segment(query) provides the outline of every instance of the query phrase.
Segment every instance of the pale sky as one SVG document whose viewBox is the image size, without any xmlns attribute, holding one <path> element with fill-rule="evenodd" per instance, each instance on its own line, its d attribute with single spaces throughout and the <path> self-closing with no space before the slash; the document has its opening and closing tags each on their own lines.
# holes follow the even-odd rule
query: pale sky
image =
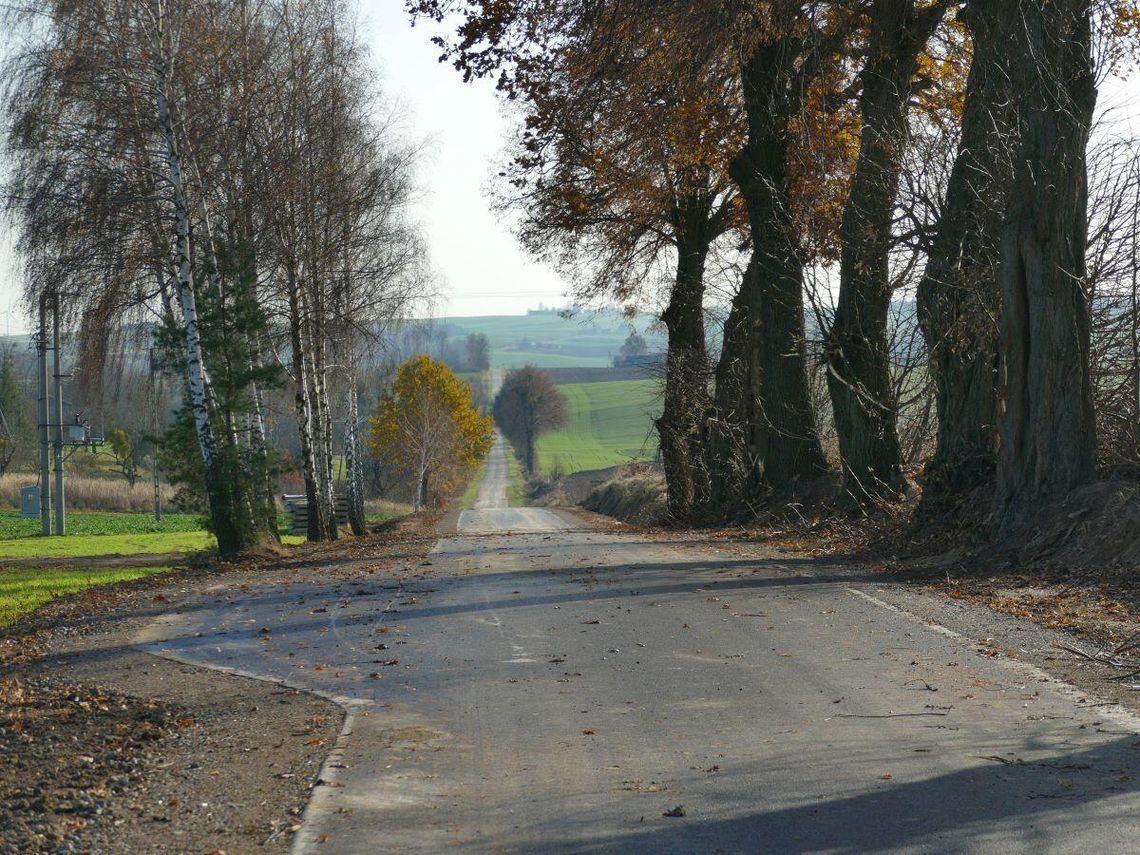
<svg viewBox="0 0 1140 855">
<path fill-rule="evenodd" d="M 436 314 L 453 316 L 519 314 L 539 303 L 562 305 L 567 287 L 550 267 L 532 262 L 513 237 L 510 225 L 490 209 L 486 189 L 502 165 L 502 155 L 511 127 L 490 83 L 481 81 L 465 84 L 455 68 L 437 61 L 440 51 L 429 41 L 440 29 L 424 21 L 411 28 L 401 0 L 363 0 L 361 4 L 363 22 L 388 92 L 406 109 L 409 136 L 427 141 L 427 155 L 420 178 L 424 193 L 419 215 L 428 239 L 433 266 L 441 273 L 444 301 Z"/>
<path fill-rule="evenodd" d="M 403 123 L 408 138 L 425 143 L 426 151 L 419 178 L 423 192 L 415 213 L 426 234 L 433 267 L 438 273 L 442 297 L 434 312 L 437 316 L 519 314 L 539 303 L 562 305 L 568 287 L 552 269 L 531 261 L 515 240 L 509 223 L 490 209 L 486 190 L 502 164 L 502 155 L 511 125 L 489 82 L 463 83 L 455 69 L 437 61 L 439 51 L 429 40 L 438 29 L 425 22 L 411 28 L 401 0 L 361 0 L 362 23 L 389 98 L 394 98 L 405 111 Z M 0 224 L 0 334 L 24 332 L 28 326 L 18 303 L 19 281 L 10 250 L 11 237 Z M 1099 106 L 1115 115 L 1119 126 L 1135 124 L 1140 112 L 1140 78 L 1125 81 L 1111 80 L 1101 86 Z"/>
<path fill-rule="evenodd" d="M 486 189 L 499 168 L 510 126 L 489 83 L 466 84 L 451 66 L 437 62 L 439 50 L 429 42 L 436 29 L 425 23 L 411 28 L 401 0 L 361 0 L 361 19 L 388 97 L 396 99 L 405 112 L 404 129 L 409 139 L 426 143 L 419 183 L 423 191 L 415 215 L 422 225 L 442 293 L 434 314 L 440 316 L 521 314 L 541 303 L 563 306 L 567 289 L 558 275 L 547 266 L 533 263 L 515 240 L 508 223 L 489 209 Z M 0 334 L 27 332 L 27 323 L 19 304 L 19 274 L 12 262 L 7 229 L 0 224 Z"/>
</svg>

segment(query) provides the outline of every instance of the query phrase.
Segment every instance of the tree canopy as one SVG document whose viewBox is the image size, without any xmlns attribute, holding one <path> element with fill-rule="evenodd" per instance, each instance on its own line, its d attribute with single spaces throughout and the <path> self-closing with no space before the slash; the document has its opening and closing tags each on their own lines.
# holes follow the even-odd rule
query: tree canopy
<svg viewBox="0 0 1140 855">
<path fill-rule="evenodd" d="M 414 505 L 418 509 L 426 506 L 432 498 L 446 496 L 466 480 L 483 461 L 493 444 L 493 421 L 473 407 L 470 388 L 444 364 L 423 354 L 400 363 L 388 392 L 382 397 L 371 421 L 370 448 L 373 454 L 411 487 Z"/>
<path fill-rule="evenodd" d="M 569 419 L 566 397 L 557 387 L 548 373 L 532 365 L 508 372 L 494 402 L 494 419 L 499 428 L 515 448 L 527 472 L 533 474 L 536 470 L 536 442 L 541 435 L 565 427 Z"/>
</svg>

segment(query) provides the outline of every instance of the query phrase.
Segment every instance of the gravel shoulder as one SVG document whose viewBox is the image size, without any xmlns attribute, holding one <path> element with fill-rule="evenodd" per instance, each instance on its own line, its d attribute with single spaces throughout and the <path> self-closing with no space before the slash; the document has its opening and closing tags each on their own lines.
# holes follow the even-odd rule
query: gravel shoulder
<svg viewBox="0 0 1140 855">
<path fill-rule="evenodd" d="M 85 852 L 241 853 L 288 850 L 325 759 L 342 725 L 343 710 L 322 698 L 265 681 L 244 678 L 160 658 L 133 646 L 142 631 L 157 619 L 265 588 L 274 589 L 300 582 L 384 574 L 420 558 L 435 544 L 435 518 L 395 526 L 375 536 L 326 546 L 304 547 L 237 565 L 200 566 L 59 599 L 4 630 L 0 638 L 0 784 L 0 853 Z"/>
</svg>

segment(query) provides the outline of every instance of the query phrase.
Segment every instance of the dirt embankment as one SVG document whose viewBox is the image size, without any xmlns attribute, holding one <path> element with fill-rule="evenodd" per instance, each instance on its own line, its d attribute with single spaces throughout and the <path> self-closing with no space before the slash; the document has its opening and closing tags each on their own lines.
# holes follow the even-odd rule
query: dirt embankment
<svg viewBox="0 0 1140 855">
<path fill-rule="evenodd" d="M 665 519 L 667 507 L 664 477 L 659 468 L 649 464 L 628 464 L 603 469 L 582 471 L 559 477 L 551 483 L 531 484 L 529 503 L 539 506 L 579 506 L 593 512 L 635 525 L 656 525 Z"/>
<path fill-rule="evenodd" d="M 436 518 L 407 521 L 372 537 L 304 548 L 234 564 L 212 564 L 60 598 L 0 633 L 0 820 L 0 853 L 137 852 L 286 852 L 342 719 L 341 709 L 321 699 L 270 683 L 221 674 L 156 657 L 132 647 L 133 638 L 155 618 L 200 604 L 229 590 L 281 585 L 304 578 L 328 580 L 368 573 L 386 573 L 427 553 L 435 541 Z"/>
</svg>

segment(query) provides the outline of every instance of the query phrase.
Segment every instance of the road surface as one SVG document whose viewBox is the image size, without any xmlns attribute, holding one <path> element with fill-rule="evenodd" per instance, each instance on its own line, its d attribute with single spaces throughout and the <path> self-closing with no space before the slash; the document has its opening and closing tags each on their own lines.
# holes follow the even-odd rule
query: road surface
<svg viewBox="0 0 1140 855">
<path fill-rule="evenodd" d="M 1026 665 L 981 654 L 978 644 L 892 608 L 846 575 L 801 558 L 745 559 L 713 548 L 585 529 L 551 510 L 506 508 L 502 443 L 493 452 L 476 506 L 462 515 L 455 535 L 441 540 L 427 564 L 350 583 L 256 591 L 160 628 L 167 639 L 147 648 L 162 655 L 300 686 L 334 698 L 349 710 L 344 733 L 315 791 L 294 851 L 307 853 L 568 852 L 704 853 L 815 852 L 1127 852 L 1140 847 L 1140 722 L 1118 707 L 1090 708 L 1070 689 Z"/>
</svg>

